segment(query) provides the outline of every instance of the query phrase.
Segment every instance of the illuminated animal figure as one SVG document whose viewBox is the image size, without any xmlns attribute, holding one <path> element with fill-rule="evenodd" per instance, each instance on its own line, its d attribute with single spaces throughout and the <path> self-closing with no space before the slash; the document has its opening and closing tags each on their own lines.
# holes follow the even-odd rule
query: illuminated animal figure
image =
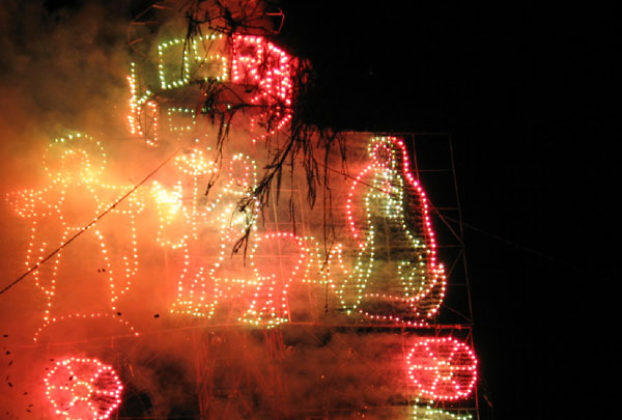
<svg viewBox="0 0 622 420">
<path fill-rule="evenodd" d="M 435 237 L 429 218 L 429 205 L 424 191 L 410 172 L 408 156 L 403 142 L 395 137 L 376 137 L 370 140 L 368 148 L 369 163 L 351 184 L 347 199 L 346 210 L 348 226 L 357 248 L 354 265 L 338 287 L 338 292 L 342 306 L 347 312 L 357 310 L 372 319 L 416 324 L 435 315 L 442 301 L 445 288 L 445 278 L 443 266 L 437 262 Z"/>
<path fill-rule="evenodd" d="M 102 183 L 101 179 L 106 165 L 106 155 L 100 142 L 83 133 L 72 133 L 53 140 L 47 149 L 43 159 L 43 166 L 48 178 L 48 184 L 40 190 L 29 189 L 10 194 L 9 199 L 18 215 L 30 220 L 30 234 L 25 261 L 26 267 L 36 267 L 33 273 L 36 286 L 43 292 L 46 301 L 43 317 L 43 323 L 34 336 L 35 342 L 43 330 L 51 324 L 63 320 L 81 318 L 112 318 L 134 331 L 128 323 L 115 316 L 119 298 L 127 292 L 138 269 L 138 254 L 136 240 L 135 216 L 143 210 L 143 203 L 135 196 L 130 196 L 117 206 L 111 207 L 130 187 Z M 81 235 L 72 246 L 64 246 L 77 234 Z M 47 264 L 39 265 L 40 261 L 55 252 Z M 109 214 L 103 219 L 98 218 L 107 209 Z M 86 225 L 96 222 L 87 230 Z"/>
<path fill-rule="evenodd" d="M 301 237 L 289 232 L 270 232 L 258 234 L 250 254 L 250 262 L 254 275 L 247 287 L 251 290 L 248 307 L 239 320 L 244 323 L 270 328 L 289 321 L 288 290 L 293 281 L 306 282 L 313 282 L 319 271 L 313 272 L 314 262 L 319 261 L 317 254 L 317 245 L 313 239 L 308 237 Z"/>
</svg>

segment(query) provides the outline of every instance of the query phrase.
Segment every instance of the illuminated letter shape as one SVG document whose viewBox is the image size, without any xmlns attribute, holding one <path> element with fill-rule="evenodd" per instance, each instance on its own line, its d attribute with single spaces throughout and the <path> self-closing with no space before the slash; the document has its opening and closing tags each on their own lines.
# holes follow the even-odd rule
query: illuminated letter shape
<svg viewBox="0 0 622 420">
<path fill-rule="evenodd" d="M 168 128 L 171 133 L 185 133 L 191 132 L 195 129 L 196 123 L 196 110 L 190 108 L 176 107 L 170 107 L 167 109 L 168 121 Z"/>
<path fill-rule="evenodd" d="M 418 394 L 424 398 L 443 401 L 465 399 L 471 394 L 477 379 L 477 360 L 473 351 L 470 347 L 454 338 L 437 338 L 423 338 L 414 345 L 408 355 L 406 361 L 408 375 Z"/>
<path fill-rule="evenodd" d="M 105 365 L 96 359 L 80 358 L 71 357 L 58 361 L 44 378 L 46 395 L 54 410 L 55 414 L 68 420 L 107 420 L 111 414 L 120 404 L 123 386 L 119 378 L 111 366 Z"/>
<path fill-rule="evenodd" d="M 191 52 L 186 49 L 187 40 L 184 38 L 178 38 L 158 44 L 158 70 L 160 81 L 161 89 L 171 89 L 183 86 L 190 82 L 190 67 L 192 59 Z M 181 73 L 179 68 L 181 62 Z M 173 80 L 173 76 L 178 78 Z"/>
<path fill-rule="evenodd" d="M 31 219 L 30 238 L 26 255 L 26 266 L 38 268 L 32 272 L 35 283 L 44 293 L 46 301 L 42 325 L 34 335 L 35 342 L 43 329 L 52 323 L 70 318 L 109 317 L 116 309 L 117 301 L 129 288 L 131 278 L 137 273 L 138 265 L 134 219 L 136 213 L 142 211 L 142 204 L 133 196 L 112 210 L 105 220 L 99 220 L 98 216 L 128 190 L 114 185 L 101 184 L 100 180 L 105 166 L 105 154 L 100 143 L 84 134 L 74 133 L 54 140 L 49 146 L 43 159 L 45 171 L 49 178 L 47 186 L 39 191 L 27 190 L 12 195 L 15 210 L 20 216 Z M 80 234 L 80 246 L 64 247 L 65 243 L 76 234 Z M 58 249 L 48 263 L 39 267 L 40 261 Z M 114 236 L 115 246 L 108 248 L 107 236 Z M 97 225 L 84 232 L 84 227 L 96 221 Z M 95 165 L 92 161 L 92 155 L 99 155 Z M 118 322 L 128 327 L 128 323 L 116 318 Z M 120 224 L 128 227 L 119 232 Z M 119 218 L 124 219 L 128 224 L 119 223 Z M 124 285 L 118 281 L 124 274 Z M 108 294 L 110 300 L 101 299 Z"/>
<path fill-rule="evenodd" d="M 227 80 L 227 67 L 226 59 L 218 52 L 212 50 L 220 51 L 222 47 L 223 34 L 212 33 L 197 37 L 190 43 L 187 38 L 178 38 L 163 42 L 158 45 L 158 71 L 161 89 L 166 90 L 180 88 L 194 81 Z"/>
<path fill-rule="evenodd" d="M 378 137 L 372 139 L 368 148 L 370 162 L 351 184 L 346 204 L 346 216 L 352 236 L 358 245 L 354 266 L 338 291 L 343 307 L 348 311 L 357 309 L 372 319 L 405 323 L 417 325 L 436 314 L 444 296 L 445 286 L 445 276 L 443 266 L 437 263 L 435 238 L 429 217 L 429 207 L 425 193 L 410 171 L 408 156 L 403 141 L 393 137 Z"/>
<path fill-rule="evenodd" d="M 258 36 L 233 34 L 232 67 L 231 81 L 235 84 L 253 86 L 254 90 L 250 99 L 250 104 L 266 109 L 250 119 L 251 131 L 258 125 L 264 126 L 266 132 L 252 139 L 253 144 L 257 139 L 263 139 L 280 130 L 291 120 L 292 116 L 291 105 L 292 105 L 293 85 L 291 75 L 291 57 L 273 44 Z"/>
<path fill-rule="evenodd" d="M 312 262 L 312 258 L 303 238 L 298 237 L 292 233 L 276 232 L 259 235 L 250 256 L 250 263 L 255 273 L 255 280 L 249 284 L 255 286 L 255 290 L 251 297 L 250 305 L 239 321 L 257 326 L 272 327 L 289 321 L 289 315 L 287 293 L 290 284 L 296 278 L 305 281 L 309 276 Z"/>
</svg>

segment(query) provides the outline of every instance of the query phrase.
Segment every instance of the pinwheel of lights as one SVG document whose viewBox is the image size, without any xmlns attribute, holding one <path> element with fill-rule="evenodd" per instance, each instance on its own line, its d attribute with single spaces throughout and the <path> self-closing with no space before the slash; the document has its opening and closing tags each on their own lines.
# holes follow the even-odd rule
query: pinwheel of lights
<svg viewBox="0 0 622 420">
<path fill-rule="evenodd" d="M 106 365 L 95 359 L 70 357 L 57 362 L 44 379 L 46 395 L 59 418 L 70 420 L 78 419 L 85 420 L 104 420 L 109 418 L 111 414 L 120 404 L 123 386 L 119 378 L 111 366 Z"/>
<path fill-rule="evenodd" d="M 476 370 L 477 364 L 476 356 L 469 346 L 453 338 L 448 337 L 442 338 L 424 338 L 416 342 L 411 349 L 407 357 L 407 367 L 409 378 L 420 396 L 429 399 L 443 401 L 449 401 L 467 398 L 473 390 L 477 376 Z"/>
</svg>

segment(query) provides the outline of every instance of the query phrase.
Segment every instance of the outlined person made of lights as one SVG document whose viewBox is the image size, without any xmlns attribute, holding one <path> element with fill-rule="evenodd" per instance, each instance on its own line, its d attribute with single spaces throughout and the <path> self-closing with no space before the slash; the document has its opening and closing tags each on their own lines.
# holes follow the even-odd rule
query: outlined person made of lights
<svg viewBox="0 0 622 420">
<path fill-rule="evenodd" d="M 228 301 L 231 310 L 238 310 L 246 304 L 247 286 L 255 283 L 251 272 L 241 259 L 242 255 L 236 258 L 231 253 L 237 241 L 245 235 L 249 230 L 256 231 L 256 222 L 260 209 L 259 203 L 252 193 L 256 186 L 257 178 L 257 170 L 255 161 L 248 156 L 241 153 L 236 153 L 227 161 L 224 179 L 220 180 L 222 184 L 217 193 L 218 206 L 213 213 L 213 223 L 217 225 L 218 239 L 218 247 L 215 260 L 206 271 L 206 296 L 214 309 L 222 301 Z M 241 200 L 246 201 L 246 205 L 240 207 Z M 252 204 L 248 200 L 255 200 Z"/>
<path fill-rule="evenodd" d="M 415 325 L 425 322 L 436 314 L 444 296 L 446 279 L 443 266 L 437 262 L 435 237 L 429 216 L 429 205 L 424 191 L 410 171 L 408 155 L 402 140 L 394 137 L 376 137 L 371 139 L 368 148 L 369 163 L 352 182 L 348 194 L 346 206 L 346 217 L 349 230 L 357 245 L 354 265 L 338 289 L 342 307 L 349 312 L 357 310 L 373 320 L 404 323 Z"/>
<path fill-rule="evenodd" d="M 128 190 L 120 186 L 100 182 L 106 166 L 106 155 L 100 142 L 85 134 L 76 132 L 54 139 L 47 148 L 43 158 L 43 167 L 47 177 L 47 185 L 39 190 L 29 189 L 9 194 L 8 198 L 18 215 L 30 221 L 29 237 L 24 265 L 36 268 L 33 272 L 35 285 L 43 292 L 45 299 L 42 324 L 35 333 L 33 338 L 36 342 L 44 329 L 53 323 L 70 319 L 99 318 L 110 318 L 122 324 L 136 334 L 130 324 L 114 315 L 120 297 L 127 292 L 138 269 L 138 257 L 135 218 L 143 209 L 143 204 L 137 197 L 131 196 L 117 207 L 111 209 L 106 219 L 97 218 Z M 77 233 L 82 233 L 74 246 L 64 246 L 67 240 Z M 39 266 L 40 262 L 56 249 L 60 250 L 46 263 Z M 85 226 L 97 221 L 90 229 L 86 230 Z"/>
<path fill-rule="evenodd" d="M 247 279 L 225 278 L 221 276 L 221 267 L 226 261 L 226 255 L 235 243 L 254 222 L 260 206 L 250 206 L 239 212 L 238 205 L 240 199 L 254 188 L 256 177 L 255 161 L 242 154 L 236 154 L 227 164 L 227 168 L 219 178 L 218 184 L 223 184 L 206 198 L 203 190 L 209 179 L 218 169 L 215 164 L 202 149 L 195 148 L 176 158 L 174 162 L 178 179 L 177 183 L 170 189 L 155 181 L 152 190 L 158 208 L 159 224 L 157 239 L 160 245 L 180 253 L 183 261 L 178 276 L 177 297 L 171 308 L 171 312 L 201 317 L 212 317 L 220 299 L 227 298 L 232 284 L 236 282 L 238 289 Z"/>
</svg>

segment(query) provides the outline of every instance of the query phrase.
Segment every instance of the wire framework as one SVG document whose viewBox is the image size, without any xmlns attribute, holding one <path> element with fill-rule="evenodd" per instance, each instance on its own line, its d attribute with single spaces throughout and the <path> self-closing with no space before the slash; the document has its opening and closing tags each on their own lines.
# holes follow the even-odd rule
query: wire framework
<svg viewBox="0 0 622 420">
<path fill-rule="evenodd" d="M 406 359 L 412 344 L 423 337 L 447 338 L 456 337 L 473 348 L 473 318 L 466 256 L 464 250 L 462 219 L 451 135 L 444 133 L 397 133 L 410 147 L 415 177 L 426 187 L 432 206 L 432 216 L 438 239 L 439 257 L 448 266 L 448 295 L 436 320 L 426 325 L 416 326 L 362 319 L 355 320 L 331 315 L 339 311 L 327 292 L 323 295 L 307 290 L 303 301 L 314 309 L 307 320 L 301 320 L 293 307 L 288 323 L 278 329 L 252 333 L 241 331 L 234 325 L 213 326 L 223 337 L 233 334 L 247 345 L 261 336 L 263 363 L 270 369 L 240 369 L 240 361 L 222 345 L 224 338 L 217 340 L 217 347 L 202 342 L 197 354 L 210 355 L 202 359 L 208 361 L 198 378 L 209 378 L 202 382 L 201 412 L 208 418 L 235 418 L 235 413 L 259 419 L 267 414 L 254 412 L 248 393 L 255 386 L 271 390 L 272 406 L 283 409 L 270 412 L 271 418 L 356 418 L 367 415 L 390 418 L 479 418 L 477 387 L 473 397 L 465 401 L 438 401 L 432 406 L 417 401 L 413 406 L 408 381 L 403 376 L 401 364 Z M 340 382 L 339 375 L 352 375 L 359 371 L 362 393 L 369 392 L 385 396 L 384 386 L 394 387 L 395 393 L 382 401 L 354 403 L 349 407 L 343 407 L 343 402 L 330 396 L 336 389 L 330 386 Z M 316 367 L 322 380 L 309 382 L 307 386 L 319 397 L 314 407 L 296 400 L 295 391 L 300 383 L 290 364 L 299 345 L 308 352 L 306 362 Z M 263 225 L 268 229 L 291 229 L 294 223 L 278 212 L 276 200 Z M 230 367 L 237 364 L 238 370 L 228 387 L 214 385 L 225 366 Z M 296 228 L 300 235 L 308 234 L 313 217 L 300 209 Z M 339 344 L 329 346 L 333 359 L 326 359 L 322 351 L 310 352 L 306 346 L 311 342 L 321 349 L 326 341 Z M 294 186 L 285 192 L 289 192 L 304 210 L 304 189 Z M 223 400 L 223 395 L 239 398 L 239 406 Z M 382 352 L 390 357 L 378 364 L 373 358 Z M 372 137 L 373 133 L 353 133 L 354 137 Z M 335 168 L 331 168 L 349 180 L 353 177 Z M 389 378 L 397 376 L 403 378 L 397 381 Z M 246 360 L 250 365 L 257 361 Z M 278 252 L 271 257 L 278 258 Z"/>
</svg>

